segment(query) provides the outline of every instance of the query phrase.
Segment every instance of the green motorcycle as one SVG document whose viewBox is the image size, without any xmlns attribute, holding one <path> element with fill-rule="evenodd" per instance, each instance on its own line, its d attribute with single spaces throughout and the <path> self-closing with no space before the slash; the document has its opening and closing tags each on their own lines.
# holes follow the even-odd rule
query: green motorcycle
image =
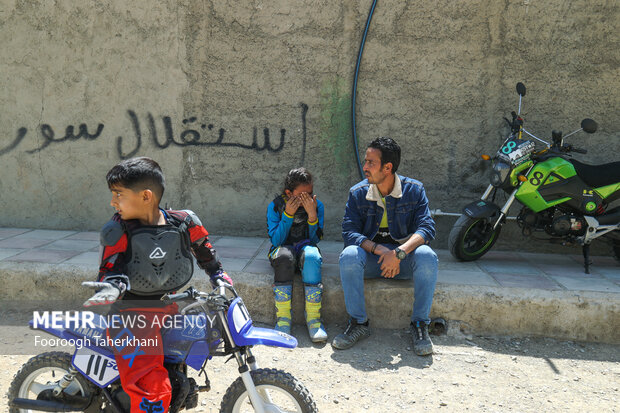
<svg viewBox="0 0 620 413">
<path fill-rule="evenodd" d="M 589 273 L 591 263 L 589 250 L 592 240 L 605 236 L 611 243 L 615 257 L 620 261 L 620 206 L 609 208 L 613 201 L 620 199 L 620 162 L 597 165 L 588 165 L 573 159 L 571 153 L 586 154 L 586 150 L 564 143 L 565 138 L 578 132 L 594 133 L 598 126 L 592 119 L 584 119 L 581 123 L 581 128 L 565 136 L 561 132 L 553 131 L 551 144 L 535 136 L 523 128 L 523 120 L 520 116 L 522 98 L 526 92 L 525 86 L 520 82 L 516 85 L 519 96 L 519 113 L 512 112 L 512 121 L 504 118 L 510 127 L 511 132 L 492 160 L 491 183 L 480 199 L 464 207 L 463 212 L 452 228 L 449 238 L 449 248 L 453 257 L 463 261 L 472 261 L 481 257 L 493 247 L 507 218 L 508 211 L 515 200 L 524 205 L 515 220 L 525 236 L 529 236 L 536 232 L 545 232 L 548 236 L 547 240 L 564 245 L 582 245 L 585 272 Z M 494 202 L 499 191 L 507 192 L 508 197 L 502 208 Z M 537 142 L 545 145 L 544 149 L 536 151 Z M 489 156 L 483 154 L 483 159 L 490 160 Z"/>
</svg>

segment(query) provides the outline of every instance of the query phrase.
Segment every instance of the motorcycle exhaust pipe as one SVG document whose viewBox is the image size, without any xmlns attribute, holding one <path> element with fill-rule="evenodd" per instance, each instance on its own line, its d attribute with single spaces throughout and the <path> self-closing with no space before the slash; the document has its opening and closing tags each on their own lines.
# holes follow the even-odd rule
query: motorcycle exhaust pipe
<svg viewBox="0 0 620 413">
<path fill-rule="evenodd" d="M 83 411 L 87 407 L 85 403 L 66 404 L 54 401 L 38 400 L 20 398 L 16 398 L 10 402 L 10 405 L 17 408 L 30 410 L 52 412 L 76 412 Z"/>
</svg>

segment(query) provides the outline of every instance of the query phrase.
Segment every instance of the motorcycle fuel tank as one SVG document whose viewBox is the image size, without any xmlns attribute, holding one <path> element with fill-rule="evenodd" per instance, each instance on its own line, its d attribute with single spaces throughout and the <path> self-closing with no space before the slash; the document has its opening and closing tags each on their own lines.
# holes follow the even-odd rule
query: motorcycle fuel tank
<svg viewBox="0 0 620 413">
<path fill-rule="evenodd" d="M 556 157 L 537 164 L 530 172 L 527 177 L 527 181 L 522 184 L 515 195 L 516 199 L 528 207 L 535 212 L 539 212 L 555 205 L 565 202 L 579 194 L 570 194 L 571 190 L 563 192 L 564 196 L 544 196 L 541 194 L 546 187 L 550 185 L 556 185 L 576 176 L 575 169 L 571 163 L 561 158 Z"/>
</svg>

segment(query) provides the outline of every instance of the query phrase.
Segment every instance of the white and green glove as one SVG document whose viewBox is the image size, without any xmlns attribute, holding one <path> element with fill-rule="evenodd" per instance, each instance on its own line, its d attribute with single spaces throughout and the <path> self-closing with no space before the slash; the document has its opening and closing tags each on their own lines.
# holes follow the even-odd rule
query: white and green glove
<svg viewBox="0 0 620 413">
<path fill-rule="evenodd" d="M 106 305 L 114 303 L 127 289 L 126 283 L 128 280 L 126 276 L 114 276 L 109 278 L 106 278 L 102 281 L 98 282 L 86 281 L 81 284 L 86 287 L 95 288 L 96 290 L 95 294 L 83 303 L 84 308 L 96 305 Z"/>
</svg>

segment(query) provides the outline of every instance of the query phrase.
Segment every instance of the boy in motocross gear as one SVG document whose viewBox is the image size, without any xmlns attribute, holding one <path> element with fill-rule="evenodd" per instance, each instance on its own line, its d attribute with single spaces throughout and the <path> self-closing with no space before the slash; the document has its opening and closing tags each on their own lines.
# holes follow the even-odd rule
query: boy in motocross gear
<svg viewBox="0 0 620 413">
<path fill-rule="evenodd" d="M 112 196 L 111 205 L 117 212 L 103 228 L 101 234 L 102 253 L 98 281 L 82 283 L 87 286 L 96 288 L 97 292 L 85 302 L 84 306 L 112 304 L 111 314 L 134 317 L 134 325 L 110 326 L 107 332 L 109 340 L 120 340 L 120 344 L 113 347 L 122 386 L 131 399 L 131 412 L 145 411 L 145 406 L 157 405 L 160 412 L 167 412 L 171 401 L 171 387 L 168 371 L 164 366 L 163 344 L 160 329 L 166 319 L 177 313 L 178 306 L 159 300 L 164 294 L 176 291 L 189 281 L 193 272 L 192 253 L 199 266 L 207 273 L 214 284 L 218 278 L 233 284 L 224 271 L 208 238 L 208 233 L 196 215 L 191 210 L 163 210 L 158 206 L 164 191 L 164 177 L 161 169 L 155 161 L 144 156 L 123 161 L 111 169 L 106 177 Z M 140 345 L 146 342 L 153 345 Z"/>
<path fill-rule="evenodd" d="M 322 258 L 317 245 L 323 235 L 324 206 L 313 194 L 313 185 L 312 176 L 304 167 L 290 170 L 286 178 L 283 192 L 270 203 L 267 209 L 268 234 L 272 244 L 269 253 L 270 262 L 274 270 L 274 291 L 276 310 L 276 330 L 289 334 L 291 330 L 291 303 L 294 273 L 297 267 L 301 270 L 305 299 L 305 317 L 310 338 L 314 342 L 323 342 L 327 340 L 327 334 L 320 318 L 322 296 L 321 271 Z"/>
</svg>

